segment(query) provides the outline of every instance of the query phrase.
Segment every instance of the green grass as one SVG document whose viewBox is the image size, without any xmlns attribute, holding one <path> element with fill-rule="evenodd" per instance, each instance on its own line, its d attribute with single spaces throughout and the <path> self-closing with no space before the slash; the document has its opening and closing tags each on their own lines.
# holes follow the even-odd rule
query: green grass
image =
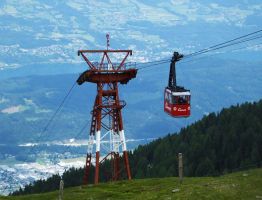
<svg viewBox="0 0 262 200">
<path fill-rule="evenodd" d="M 177 177 L 148 179 L 140 179 L 129 181 L 122 181 L 104 184 L 100 184 L 96 186 L 92 185 L 80 187 L 76 187 L 65 189 L 64 194 L 64 200 L 95 200 L 99 199 L 106 200 L 118 200 L 133 199 L 144 200 L 149 199 L 168 200 L 177 199 L 175 200 L 184 199 L 214 199 L 218 200 L 223 199 L 262 199 L 262 168 L 251 170 L 234 173 L 219 177 L 185 178 L 182 184 L 180 184 Z M 4 199 L 25 200 L 37 199 L 38 200 L 47 200 L 58 199 L 58 191 L 53 192 L 31 195 L 12 197 L 0 197 L 0 200 Z M 175 189 L 180 189 L 176 193 L 171 191 Z"/>
</svg>

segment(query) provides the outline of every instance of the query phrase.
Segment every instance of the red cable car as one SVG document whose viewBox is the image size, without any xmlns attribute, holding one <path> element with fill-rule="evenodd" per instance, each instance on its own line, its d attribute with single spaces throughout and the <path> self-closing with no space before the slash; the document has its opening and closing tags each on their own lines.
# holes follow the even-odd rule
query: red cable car
<svg viewBox="0 0 262 200">
<path fill-rule="evenodd" d="M 173 117 L 189 117 L 190 115 L 190 99 L 191 97 L 190 90 L 185 89 L 184 87 L 178 86 L 176 84 L 176 78 L 175 63 L 180 60 L 183 56 L 177 52 L 174 52 L 171 62 L 170 67 L 169 80 L 168 85 L 165 89 L 164 98 L 164 111 Z"/>
</svg>

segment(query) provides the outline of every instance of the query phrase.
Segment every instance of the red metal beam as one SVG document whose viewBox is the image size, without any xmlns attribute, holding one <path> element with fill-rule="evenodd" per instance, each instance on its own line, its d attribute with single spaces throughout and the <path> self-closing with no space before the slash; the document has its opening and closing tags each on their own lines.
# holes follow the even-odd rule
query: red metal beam
<svg viewBox="0 0 262 200">
<path fill-rule="evenodd" d="M 129 54 L 129 52 L 127 52 L 126 56 L 124 58 L 117 69 L 118 70 L 122 69 L 120 68 L 123 67 L 126 60 Z"/>
<path fill-rule="evenodd" d="M 132 55 L 132 50 L 78 50 L 78 55 L 79 57 L 81 53 L 130 53 L 128 54 Z"/>
<path fill-rule="evenodd" d="M 96 68 L 89 60 L 82 52 L 81 54 L 82 56 L 86 62 L 90 67 L 92 69 L 96 69 Z"/>
</svg>

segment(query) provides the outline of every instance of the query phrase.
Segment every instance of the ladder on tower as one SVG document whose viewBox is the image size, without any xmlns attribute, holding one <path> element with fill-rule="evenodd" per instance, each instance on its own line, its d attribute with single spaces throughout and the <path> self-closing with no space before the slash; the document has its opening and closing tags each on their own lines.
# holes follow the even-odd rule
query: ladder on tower
<svg viewBox="0 0 262 200">
<path fill-rule="evenodd" d="M 83 184 L 86 185 L 88 184 L 88 179 L 90 171 L 91 165 L 91 154 L 89 153 L 87 153 L 86 162 L 85 167 L 85 171 L 83 179 Z"/>
<path fill-rule="evenodd" d="M 85 170 L 83 180 L 83 184 L 86 185 L 88 184 L 88 179 L 90 172 L 91 165 L 92 153 L 94 137 L 96 129 L 96 109 L 94 104 L 94 108 L 92 112 L 92 118 L 90 130 L 90 133 L 88 145 L 88 150 L 86 158 Z M 95 103 L 97 101 L 97 97 L 96 99 Z"/>
</svg>

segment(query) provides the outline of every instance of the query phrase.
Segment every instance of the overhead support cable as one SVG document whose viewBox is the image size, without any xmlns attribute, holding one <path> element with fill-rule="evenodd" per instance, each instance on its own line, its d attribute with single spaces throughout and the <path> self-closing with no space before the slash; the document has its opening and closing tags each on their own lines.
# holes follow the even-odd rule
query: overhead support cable
<svg viewBox="0 0 262 200">
<path fill-rule="evenodd" d="M 75 86 L 76 86 L 76 82 L 74 82 L 74 83 L 69 90 L 61 102 L 57 108 L 55 112 L 48 121 L 42 132 L 42 134 L 46 131 L 47 131 L 48 128 L 53 121 L 56 116 L 58 113 L 62 108 L 62 107 L 64 104 L 66 100 L 72 91 Z"/>
<path fill-rule="evenodd" d="M 167 60 L 164 60 L 160 62 L 159 61 L 157 62 L 152 62 L 152 64 L 151 65 L 147 65 L 142 67 L 136 68 L 139 70 L 143 69 L 148 68 L 162 64 L 170 62 L 170 59 L 165 59 Z"/>
<path fill-rule="evenodd" d="M 190 59 L 200 55 L 205 54 L 209 52 L 237 45 L 262 38 L 262 28 L 261 30 L 255 31 L 251 33 L 235 38 L 209 47 L 186 55 L 185 54 L 184 59 Z M 169 62 L 170 62 L 171 58 L 167 58 L 165 59 L 137 64 L 137 66 L 142 66 L 137 68 L 139 70 L 143 69 L 148 68 Z M 194 59 L 187 61 L 190 62 L 194 60 Z M 181 63 L 186 63 L 182 61 Z"/>
<path fill-rule="evenodd" d="M 190 58 L 203 54 L 207 53 L 211 51 L 222 49 L 228 47 L 233 46 L 244 43 L 250 41 L 262 38 L 262 35 L 258 35 L 260 36 L 257 36 L 245 39 L 232 43 L 227 44 L 220 46 L 218 46 L 214 48 L 212 48 L 202 51 L 201 52 L 187 55 L 183 58 L 187 59 Z"/>
<path fill-rule="evenodd" d="M 241 47 L 228 50 L 226 50 L 222 52 L 215 52 L 212 54 L 207 54 L 196 58 L 192 57 L 192 59 L 190 58 L 187 59 L 189 60 L 183 60 L 179 63 L 182 64 L 188 63 L 204 59 L 208 57 L 212 57 L 216 55 L 225 53 L 234 52 L 240 50 L 244 50 L 249 48 L 256 47 L 260 45 L 262 45 L 262 42 L 259 43 L 250 45 Z"/>
<path fill-rule="evenodd" d="M 201 50 L 194 52 L 185 56 L 185 57 L 189 57 L 194 55 L 197 54 L 201 53 L 206 51 L 220 46 L 223 45 L 236 41 L 240 39 L 245 38 L 251 35 L 258 34 L 256 33 L 260 33 L 262 32 L 262 28 L 261 30 L 256 31 L 242 36 L 229 40 L 225 42 L 220 43 L 207 48 L 205 48 Z"/>
</svg>

